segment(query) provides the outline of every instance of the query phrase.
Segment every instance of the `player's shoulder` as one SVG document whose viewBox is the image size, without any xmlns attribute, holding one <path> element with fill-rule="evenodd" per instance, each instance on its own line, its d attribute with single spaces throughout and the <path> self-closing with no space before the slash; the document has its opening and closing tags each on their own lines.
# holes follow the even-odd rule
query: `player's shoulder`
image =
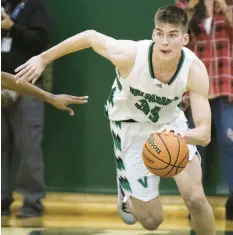
<svg viewBox="0 0 233 235">
<path fill-rule="evenodd" d="M 136 41 L 136 43 L 145 44 L 147 44 L 148 45 L 153 43 L 153 40 L 145 39 L 144 40 L 140 40 Z"/>
<path fill-rule="evenodd" d="M 206 71 L 207 73 L 206 68 L 203 62 L 195 55 L 195 56 L 190 67 L 190 69 L 189 74 L 192 75 L 196 75 L 202 73 L 200 72 L 206 73 Z"/>
<path fill-rule="evenodd" d="M 131 58 L 136 59 L 137 55 L 141 55 L 141 53 L 146 53 L 148 50 L 153 41 L 151 40 L 140 40 L 136 41 L 128 40 L 117 40 L 117 44 L 109 42 L 112 44 L 108 45 L 110 44 L 105 45 L 109 47 L 111 46 L 112 50 L 110 50 L 116 53 L 114 54 L 122 54 L 126 55 Z M 115 46 L 118 45 L 117 47 Z"/>
<path fill-rule="evenodd" d="M 195 57 L 190 67 L 189 71 L 188 82 L 187 86 L 188 90 L 200 90 L 204 89 L 209 86 L 209 79 L 207 71 L 205 66 L 203 62 L 196 56 Z"/>
<path fill-rule="evenodd" d="M 137 52 L 140 52 L 144 54 L 144 53 L 148 53 L 149 49 L 153 44 L 153 41 L 151 40 L 144 39 L 146 40 L 139 40 L 135 42 L 135 47 L 136 45 Z"/>
<path fill-rule="evenodd" d="M 192 61 L 194 60 L 196 56 L 195 53 L 188 48 L 186 47 L 182 47 L 182 50 L 184 54 L 184 58 L 188 59 Z"/>
<path fill-rule="evenodd" d="M 136 48 L 141 47 L 150 47 L 148 46 L 152 45 L 153 41 L 152 40 L 144 39 L 146 40 L 141 40 L 135 41 L 135 45 L 138 47 Z"/>
<path fill-rule="evenodd" d="M 150 40 L 140 40 L 136 41 L 126 40 L 118 40 L 119 46 L 120 44 L 121 51 L 123 51 L 125 53 L 129 54 L 129 53 L 135 56 L 137 55 L 139 51 L 144 52 L 148 51 L 148 49 L 152 43 L 154 41 Z M 115 50 L 117 50 L 116 47 Z"/>
</svg>

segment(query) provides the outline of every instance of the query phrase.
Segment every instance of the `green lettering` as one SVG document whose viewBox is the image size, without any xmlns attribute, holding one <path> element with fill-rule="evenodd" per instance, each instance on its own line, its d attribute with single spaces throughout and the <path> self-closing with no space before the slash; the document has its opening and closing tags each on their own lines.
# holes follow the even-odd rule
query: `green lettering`
<svg viewBox="0 0 233 235">
<path fill-rule="evenodd" d="M 135 96 L 138 96 L 139 94 L 139 90 L 135 89 Z"/>
<path fill-rule="evenodd" d="M 137 181 L 145 188 L 149 187 L 148 186 L 148 180 L 147 182 L 148 178 L 146 175 L 142 180 L 142 178 Z"/>
<path fill-rule="evenodd" d="M 156 96 L 156 101 L 155 102 L 159 104 L 162 104 L 162 97 Z"/>
<path fill-rule="evenodd" d="M 165 98 L 167 97 L 162 97 L 161 104 L 163 105 L 167 105 L 169 103 L 169 99 Z"/>
<path fill-rule="evenodd" d="M 156 123 L 159 119 L 159 111 L 162 109 L 159 107 L 153 107 L 155 108 L 151 110 L 151 116 L 150 114 L 149 118 L 153 123 Z"/>
<path fill-rule="evenodd" d="M 143 92 L 139 90 L 138 89 L 139 95 L 137 96 L 142 96 L 143 97 L 144 96 L 144 92 Z"/>
<path fill-rule="evenodd" d="M 146 115 L 150 112 L 150 108 L 149 105 L 145 99 L 142 99 L 138 101 L 142 104 L 140 104 L 136 103 L 135 106 L 139 109 L 143 111 Z"/>
<path fill-rule="evenodd" d="M 151 97 L 151 102 L 155 103 L 156 101 L 156 97 L 157 96 L 153 95 Z"/>
</svg>

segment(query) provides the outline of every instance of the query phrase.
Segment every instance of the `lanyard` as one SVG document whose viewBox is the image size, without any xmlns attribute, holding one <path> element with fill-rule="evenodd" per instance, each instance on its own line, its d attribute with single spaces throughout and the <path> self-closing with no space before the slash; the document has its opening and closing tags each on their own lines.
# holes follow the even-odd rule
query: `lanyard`
<svg viewBox="0 0 233 235">
<path fill-rule="evenodd" d="M 25 4 L 23 0 L 22 2 L 18 4 L 14 10 L 10 15 L 11 19 L 14 20 L 16 19 L 19 13 L 23 8 L 24 10 Z M 10 31 L 7 31 L 6 35 L 5 36 L 5 37 L 9 37 L 10 33 Z"/>
<path fill-rule="evenodd" d="M 17 17 L 20 11 L 21 10 L 25 7 L 25 3 L 23 2 L 22 2 L 18 4 L 10 16 L 12 20 L 15 20 Z"/>
</svg>

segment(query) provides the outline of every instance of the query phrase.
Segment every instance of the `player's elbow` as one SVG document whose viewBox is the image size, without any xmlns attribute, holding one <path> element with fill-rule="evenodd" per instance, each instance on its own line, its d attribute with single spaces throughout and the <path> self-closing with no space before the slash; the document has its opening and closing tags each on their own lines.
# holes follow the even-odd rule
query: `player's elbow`
<svg viewBox="0 0 233 235">
<path fill-rule="evenodd" d="M 199 131 L 200 131 L 199 134 L 199 141 L 200 143 L 198 144 L 204 147 L 205 147 L 210 143 L 211 139 L 211 122 L 206 122 L 202 124 L 198 127 L 200 128 Z"/>
<path fill-rule="evenodd" d="M 84 32 L 85 34 L 88 42 L 91 46 L 93 43 L 93 42 L 97 36 L 97 31 L 93 30 L 87 30 Z"/>
<path fill-rule="evenodd" d="M 203 134 L 200 142 L 200 145 L 204 147 L 205 147 L 210 143 L 211 139 L 211 135 L 210 131 L 206 131 L 204 135 Z"/>
<path fill-rule="evenodd" d="M 204 147 L 206 147 L 211 141 L 211 137 L 207 138 L 201 141 L 200 145 Z"/>
<path fill-rule="evenodd" d="M 89 37 L 94 36 L 96 36 L 94 35 L 98 32 L 97 31 L 90 29 L 91 30 L 86 30 L 85 32 Z"/>
</svg>

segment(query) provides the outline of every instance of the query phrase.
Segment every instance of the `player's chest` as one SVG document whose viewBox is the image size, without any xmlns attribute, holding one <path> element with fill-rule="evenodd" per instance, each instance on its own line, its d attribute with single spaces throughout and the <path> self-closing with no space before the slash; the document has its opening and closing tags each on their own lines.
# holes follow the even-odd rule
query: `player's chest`
<svg viewBox="0 0 233 235">
<path fill-rule="evenodd" d="M 132 96 L 140 98 L 141 97 L 157 97 L 155 96 L 162 97 L 167 97 L 171 99 L 174 99 L 175 97 L 180 95 L 180 88 L 175 83 L 170 85 L 161 83 L 161 82 L 155 79 L 150 78 L 148 79 L 143 79 L 140 81 L 136 83 L 130 84 L 127 89 L 129 94 Z"/>
</svg>

